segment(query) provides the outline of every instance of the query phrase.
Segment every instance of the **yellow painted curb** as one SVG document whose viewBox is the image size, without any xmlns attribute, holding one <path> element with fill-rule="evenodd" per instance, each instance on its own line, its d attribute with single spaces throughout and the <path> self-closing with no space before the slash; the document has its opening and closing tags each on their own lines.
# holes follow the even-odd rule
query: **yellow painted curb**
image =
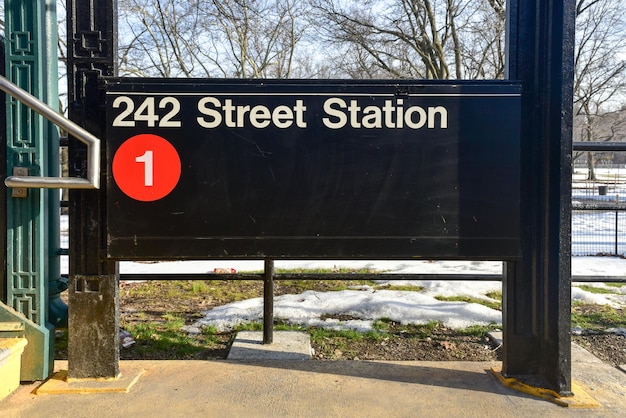
<svg viewBox="0 0 626 418">
<path fill-rule="evenodd" d="M 18 388 L 20 383 L 21 359 L 24 349 L 27 344 L 27 339 L 17 337 L 15 338 L 0 338 L 0 400 L 2 400 Z"/>
<path fill-rule="evenodd" d="M 549 401 L 561 406 L 572 408 L 584 409 L 589 408 L 599 408 L 601 405 L 575 382 L 572 382 L 572 388 L 573 396 L 569 397 L 563 397 L 556 392 L 549 389 L 531 386 L 520 381 L 514 378 L 508 378 L 503 375 L 500 370 L 491 369 L 492 374 L 505 386 L 518 391 Z"/>
<path fill-rule="evenodd" d="M 141 367 L 129 365 L 120 366 L 120 376 L 115 379 L 68 379 L 68 370 L 61 370 L 56 373 L 35 390 L 35 393 L 39 395 L 44 394 L 90 394 L 113 393 L 128 393 L 133 385 L 137 382 L 145 370 Z"/>
</svg>

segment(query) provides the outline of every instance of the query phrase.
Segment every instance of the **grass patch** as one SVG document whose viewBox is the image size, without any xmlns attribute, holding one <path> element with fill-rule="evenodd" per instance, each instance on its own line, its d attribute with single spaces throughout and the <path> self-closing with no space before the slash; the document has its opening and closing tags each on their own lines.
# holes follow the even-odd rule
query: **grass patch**
<svg viewBox="0 0 626 418">
<path fill-rule="evenodd" d="M 430 337 L 436 330 L 442 327 L 442 324 L 438 321 L 431 321 L 425 324 L 417 324 L 405 325 L 403 326 L 399 324 L 395 326 L 396 330 L 394 331 L 401 333 L 421 339 Z"/>
<path fill-rule="evenodd" d="M 382 336 L 392 334 L 402 335 L 409 338 L 417 338 L 421 339 L 430 337 L 434 331 L 443 326 L 439 321 L 433 321 L 423 324 L 412 324 L 404 325 L 386 318 L 374 321 L 373 326 L 374 331 Z"/>
<path fill-rule="evenodd" d="M 440 296 L 435 296 L 435 300 L 436 299 L 440 301 L 453 302 L 459 302 L 474 303 L 483 305 L 496 310 L 502 310 L 502 305 L 501 301 L 491 301 L 474 298 L 467 296 L 452 296 L 448 297 Z"/>
<path fill-rule="evenodd" d="M 501 327 L 494 323 L 487 326 L 481 325 L 473 325 L 468 327 L 464 329 L 458 330 L 456 331 L 461 335 L 473 336 L 480 338 L 485 338 L 488 333 L 500 328 Z"/>
<path fill-rule="evenodd" d="M 347 340 L 360 340 L 366 337 L 366 333 L 361 332 L 356 330 L 331 330 L 315 327 L 309 328 L 309 332 L 313 341 L 319 341 L 323 339 L 336 338 Z"/>
<path fill-rule="evenodd" d="M 576 287 L 578 287 L 582 290 L 592 293 L 597 294 L 614 294 L 615 292 L 610 289 L 609 289 L 587 285 L 580 285 Z"/>
<path fill-rule="evenodd" d="M 277 331 L 307 331 L 307 327 L 301 325 L 293 324 L 292 324 L 285 320 L 277 319 L 276 318 L 274 325 L 274 330 Z"/>
<path fill-rule="evenodd" d="M 289 293 L 295 294 L 310 290 L 321 291 L 339 291 L 366 286 L 375 287 L 376 283 L 369 280 L 361 280 L 358 278 L 359 274 L 367 274 L 380 273 L 382 272 L 366 268 L 355 269 L 351 268 L 318 268 L 314 269 L 306 268 L 279 269 L 275 270 L 277 275 L 324 275 L 341 274 L 355 276 L 354 279 L 323 280 L 317 279 L 299 279 L 277 280 L 275 283 L 275 292 L 277 295 Z"/>
<path fill-rule="evenodd" d="M 373 322 L 372 327 L 375 331 L 383 333 L 388 332 L 389 332 L 391 324 L 395 323 L 391 319 L 387 318 L 382 318 Z"/>
<path fill-rule="evenodd" d="M 605 305 L 576 304 L 572 306 L 572 327 L 580 327 L 589 330 L 604 330 L 608 328 L 626 328 L 626 316 L 624 310 L 615 308 Z"/>
<path fill-rule="evenodd" d="M 167 313 L 162 316 L 163 322 L 148 322 L 142 323 L 124 324 L 123 328 L 131 333 L 136 342 L 134 350 L 141 355 L 148 355 L 156 353 L 166 353 L 166 358 L 190 358 L 195 354 L 206 349 L 212 342 L 205 338 L 203 333 L 199 339 L 191 336 L 180 329 L 185 325 L 185 320 L 177 315 L 171 313 Z"/>
<path fill-rule="evenodd" d="M 206 327 L 198 334 L 189 334 L 181 328 L 187 323 L 183 313 L 177 312 L 167 312 L 149 321 L 120 321 L 120 328 L 130 332 L 136 343 L 123 351 L 126 358 L 171 359 L 190 359 L 219 357 L 230 337 L 231 333 L 221 333 L 214 327 Z"/>
<path fill-rule="evenodd" d="M 206 293 L 208 292 L 210 288 L 207 282 L 203 281 L 193 281 L 191 289 L 192 293 L 196 294 L 201 293 Z"/>
<path fill-rule="evenodd" d="M 361 274 L 374 274 L 378 273 L 382 274 L 383 272 L 377 270 L 366 268 L 360 268 L 356 269 L 352 268 L 336 268 L 290 268 L 289 269 L 279 268 L 275 270 L 276 274 L 341 274 L 352 274 L 356 275 Z"/>
<path fill-rule="evenodd" d="M 133 285 L 120 289 L 121 296 L 126 295 L 133 298 L 140 299 L 144 298 L 149 299 L 160 296 L 163 298 L 171 298 L 180 297 L 190 291 L 191 287 L 191 282 L 181 281 L 148 281 L 140 283 L 133 283 Z"/>
<path fill-rule="evenodd" d="M 325 347 L 331 345 L 333 346 L 335 350 L 345 351 L 349 350 L 350 343 L 360 340 L 364 338 L 364 334 L 360 332 L 352 330 L 329 330 L 321 328 L 311 328 L 309 331 L 312 343 L 320 347 Z"/>
<path fill-rule="evenodd" d="M 251 280 L 237 281 L 237 286 L 231 286 L 232 281 L 224 280 L 215 280 L 213 281 L 207 281 L 208 287 L 207 295 L 210 296 L 220 303 L 229 303 L 253 298 L 262 297 L 263 287 L 263 282 Z"/>
<path fill-rule="evenodd" d="M 340 291 L 365 286 L 374 287 L 376 283 L 366 280 L 280 280 L 275 282 L 275 294 L 279 295 L 288 293 L 293 294 L 298 294 L 310 290 L 327 292 L 328 291 Z"/>
<path fill-rule="evenodd" d="M 148 281 L 135 284 L 126 288 L 121 289 L 120 296 L 136 299 L 160 299 L 165 300 L 178 299 L 196 296 L 210 297 L 218 303 L 223 304 L 262 296 L 263 285 L 261 281 L 249 280 L 238 280 L 235 286 L 232 281 L 226 280 L 183 280 L 181 281 Z"/>
<path fill-rule="evenodd" d="M 252 322 L 250 323 L 240 324 L 236 326 L 235 326 L 234 330 L 237 331 L 262 331 L 263 329 L 263 322 Z"/>
<path fill-rule="evenodd" d="M 342 352 L 339 357 L 346 355 L 349 357 L 357 354 L 353 347 L 353 343 L 372 342 L 378 342 L 388 337 L 388 333 L 382 333 L 379 331 L 371 331 L 363 332 L 356 330 L 330 330 L 314 327 L 308 330 L 310 335 L 312 344 L 319 347 L 325 347 L 332 346 L 334 350 L 338 350 Z M 330 359 L 335 355 L 329 354 Z"/>
<path fill-rule="evenodd" d="M 210 346 L 214 346 L 222 343 L 222 339 L 218 337 L 222 334 L 217 330 L 217 328 L 213 326 L 206 326 L 202 328 L 202 333 L 205 339 L 206 343 Z"/>
<path fill-rule="evenodd" d="M 625 286 L 626 286 L 626 283 L 614 282 L 606 282 L 605 285 L 609 287 L 621 288 Z"/>
<path fill-rule="evenodd" d="M 485 295 L 490 298 L 500 301 L 502 301 L 502 292 L 500 291 L 490 291 L 492 292 L 487 292 Z"/>
</svg>

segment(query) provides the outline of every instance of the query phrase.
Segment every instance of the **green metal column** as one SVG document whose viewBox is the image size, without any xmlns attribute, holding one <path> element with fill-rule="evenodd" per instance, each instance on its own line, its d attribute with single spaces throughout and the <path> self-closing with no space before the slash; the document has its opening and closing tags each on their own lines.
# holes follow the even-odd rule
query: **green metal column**
<svg viewBox="0 0 626 418">
<path fill-rule="evenodd" d="M 54 325 L 50 323 L 48 309 L 50 277 L 55 280 L 59 279 L 58 244 L 58 192 L 38 189 L 12 189 L 7 194 L 7 304 L 27 318 L 31 332 L 27 332 L 28 344 L 23 357 L 21 380 L 38 380 L 47 378 L 53 372 L 54 348 Z M 6 73 L 9 80 L 54 108 L 58 108 L 56 35 L 56 2 L 52 0 L 5 0 Z M 11 98 L 7 98 L 7 175 L 56 176 L 58 172 L 58 135 L 53 126 L 24 105 Z"/>
</svg>

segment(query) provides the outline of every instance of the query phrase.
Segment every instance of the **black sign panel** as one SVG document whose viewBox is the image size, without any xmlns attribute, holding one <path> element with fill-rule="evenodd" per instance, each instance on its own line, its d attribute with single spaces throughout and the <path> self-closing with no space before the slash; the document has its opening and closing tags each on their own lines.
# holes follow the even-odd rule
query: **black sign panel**
<svg viewBox="0 0 626 418">
<path fill-rule="evenodd" d="M 510 259 L 520 256 L 520 85 L 508 82 L 460 82 L 221 80 L 112 79 L 107 81 L 107 203 L 108 257 L 120 259 L 239 258 L 403 258 Z"/>
</svg>

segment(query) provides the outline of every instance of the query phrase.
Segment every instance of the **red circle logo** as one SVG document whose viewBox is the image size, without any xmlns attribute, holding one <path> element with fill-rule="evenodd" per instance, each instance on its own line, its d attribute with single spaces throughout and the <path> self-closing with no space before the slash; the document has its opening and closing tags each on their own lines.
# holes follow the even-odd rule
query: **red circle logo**
<svg viewBox="0 0 626 418">
<path fill-rule="evenodd" d="M 113 158 L 112 169 L 114 180 L 123 193 L 135 200 L 147 202 L 158 200 L 168 195 L 176 186 L 179 180 L 181 172 L 181 163 L 177 150 L 165 139 L 155 134 L 139 134 L 128 139 L 119 147 Z"/>
</svg>

